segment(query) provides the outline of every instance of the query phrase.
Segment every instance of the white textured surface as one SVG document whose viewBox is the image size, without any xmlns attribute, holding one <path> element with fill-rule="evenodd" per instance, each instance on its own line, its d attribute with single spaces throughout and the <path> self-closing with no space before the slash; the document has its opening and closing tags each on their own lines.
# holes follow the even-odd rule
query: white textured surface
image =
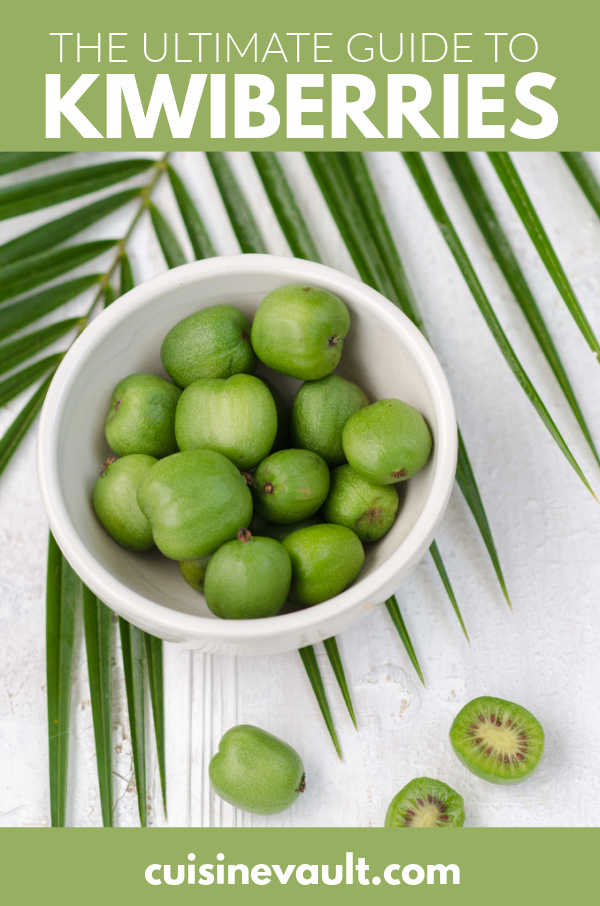
<svg viewBox="0 0 600 906">
<path fill-rule="evenodd" d="M 440 777 L 464 793 L 470 826 L 597 825 L 600 784 L 599 658 L 600 512 L 548 436 L 501 357 L 400 157 L 392 153 L 371 155 L 373 172 L 435 346 L 450 379 L 460 420 L 516 608 L 512 614 L 506 608 L 463 500 L 456 492 L 438 539 L 471 633 L 472 646 L 465 643 L 429 560 L 424 561 L 399 591 L 399 600 L 426 675 L 427 689 L 421 688 L 385 613 L 379 609 L 342 637 L 341 645 L 359 716 L 360 733 L 352 731 L 323 652 L 318 653 L 344 749 L 343 764 L 336 759 L 296 653 L 263 660 L 200 655 L 165 646 L 169 818 L 172 825 L 381 825 L 388 799 L 417 773 Z M 32 432 L 0 483 L 0 826 L 48 824 L 44 651 L 44 588 L 47 526 L 37 490 Z M 308 790 L 290 811 L 267 821 L 234 811 L 211 794 L 206 780 L 207 761 L 224 729 L 240 721 L 260 724 L 298 747 L 307 767 Z M 546 728 L 548 750 L 537 774 L 518 788 L 493 787 L 469 774 L 452 755 L 446 733 L 456 710 L 471 697 L 485 692 L 515 699 L 534 711 Z M 595 330 L 600 333 L 600 224 L 558 156 L 530 152 L 514 158 Z M 432 173 L 511 341 L 596 488 L 599 474 L 524 322 L 439 156 L 428 155 Z M 598 436 L 600 373 L 482 154 L 476 164 L 495 202 L 559 347 L 591 428 Z M 85 659 L 79 643 L 73 699 L 70 822 L 83 826 L 100 823 Z M 285 156 L 285 166 L 327 263 L 354 272 L 301 155 Z M 175 161 L 194 192 L 220 254 L 238 250 L 203 155 L 178 154 Z M 118 823 L 134 825 L 136 809 L 122 679 L 115 669 L 115 762 Z M 247 155 L 232 155 L 273 253 L 288 252 Z M 164 267 L 150 228 L 142 223 L 130 249 L 137 280 L 147 279 Z M 51 216 L 47 213 L 0 224 L 0 242 Z M 118 235 L 131 213 L 124 209 L 95 228 L 93 237 Z M 162 823 L 155 770 L 150 787 L 153 823 Z M 175 224 L 178 216 L 165 184 L 156 196 Z M 0 431 L 8 425 L 23 402 L 17 399 L 0 412 Z M 79 161 L 106 159 L 111 155 L 80 155 Z M 600 156 L 588 155 L 599 173 Z"/>
</svg>

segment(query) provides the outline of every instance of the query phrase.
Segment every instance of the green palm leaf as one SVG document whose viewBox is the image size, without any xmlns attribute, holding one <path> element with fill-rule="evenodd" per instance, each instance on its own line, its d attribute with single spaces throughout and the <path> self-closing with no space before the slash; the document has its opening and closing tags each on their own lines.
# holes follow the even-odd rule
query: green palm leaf
<svg viewBox="0 0 600 906">
<path fill-rule="evenodd" d="M 173 268 L 186 263 L 186 258 L 176 237 L 175 236 L 171 227 L 161 212 L 154 203 L 150 202 L 148 208 L 150 214 L 153 227 L 168 267 Z"/>
<path fill-rule="evenodd" d="M 214 257 L 216 253 L 209 235 L 190 195 L 184 183 L 176 171 L 169 164 L 167 171 L 170 182 L 178 207 L 195 255 L 197 259 L 203 259 L 209 257 Z"/>
<path fill-rule="evenodd" d="M 385 603 L 388 612 L 402 640 L 410 660 L 422 684 L 425 685 L 424 677 L 418 660 L 395 596 L 390 596 Z"/>
<path fill-rule="evenodd" d="M 82 265 L 115 247 L 117 240 L 100 240 L 49 251 L 6 265 L 0 270 L 0 302 L 8 299 L 35 287 L 41 285 Z"/>
<path fill-rule="evenodd" d="M 35 179 L 17 183 L 0 189 L 0 220 L 6 219 L 43 208 L 104 189 L 110 186 L 141 174 L 155 165 L 154 159 L 135 158 L 79 168 Z"/>
<path fill-rule="evenodd" d="M 376 289 L 400 307 L 402 306 L 379 249 L 374 240 L 374 233 L 355 197 L 357 190 L 348 177 L 348 171 L 340 159 L 344 155 L 337 153 L 312 152 L 305 154 L 327 204 L 357 269 L 363 281 Z M 451 605 L 457 614 L 461 627 L 466 636 L 465 624 L 441 557 L 438 551 L 434 561 L 444 587 L 449 597 Z M 414 308 L 414 304 L 410 302 L 412 296 L 408 294 L 406 304 Z"/>
<path fill-rule="evenodd" d="M 600 360 L 600 345 L 579 303 L 572 287 L 555 252 L 547 234 L 512 161 L 507 152 L 488 152 L 488 156 L 506 191 L 536 248 L 549 274 L 562 297 L 572 317 L 590 348 Z"/>
<path fill-rule="evenodd" d="M 531 328 L 546 359 L 552 370 L 596 460 L 600 465 L 600 459 L 589 430 L 558 352 L 531 290 L 519 265 L 509 241 L 500 224 L 473 165 L 468 155 L 462 151 L 444 154 L 449 166 L 491 251 Z"/>
<path fill-rule="evenodd" d="M 600 216 L 600 185 L 596 179 L 592 171 L 581 152 L 562 152 L 561 156 L 569 168 L 599 218 Z"/>
<path fill-rule="evenodd" d="M 542 422 L 569 463 L 589 491 L 594 495 L 590 485 L 529 378 L 503 330 L 472 265 L 437 192 L 422 157 L 419 152 L 404 152 L 403 156 L 416 183 L 455 260 L 501 352 L 514 375 L 538 414 Z"/>
<path fill-rule="evenodd" d="M 100 282 L 102 274 L 94 273 L 54 286 L 0 308 L 0 339 L 4 339 L 24 327 L 46 315 L 72 300 L 85 291 Z"/>
<path fill-rule="evenodd" d="M 111 213 L 140 196 L 140 189 L 136 188 L 118 193 L 78 209 L 71 213 L 23 234 L 0 246 L 0 266 L 36 254 L 47 251 L 95 224 Z"/>
<path fill-rule="evenodd" d="M 367 223 L 368 230 L 378 250 L 389 278 L 394 288 L 394 295 L 392 299 L 425 335 L 425 328 L 415 295 L 409 281 L 369 173 L 364 157 L 360 152 L 350 152 L 342 155 L 342 165 L 346 171 L 351 186 Z"/>
<path fill-rule="evenodd" d="M 228 162 L 223 153 L 219 152 L 207 152 L 207 158 L 241 249 L 242 253 L 266 253 L 267 247 L 251 210 Z"/>
<path fill-rule="evenodd" d="M 72 666 L 74 639 L 75 614 L 81 595 L 81 583 L 62 555 L 51 534 L 48 549 L 46 613 L 46 652 L 47 696 L 51 819 L 52 827 L 63 827 L 66 820 L 67 783 Z"/>
<path fill-rule="evenodd" d="M 58 353 L 49 356 L 28 366 L 0 382 L 0 406 L 4 406 L 8 402 L 16 396 L 34 384 L 38 379 L 47 374 L 50 369 L 55 370 L 64 355 L 63 353 Z"/>
<path fill-rule="evenodd" d="M 147 823 L 147 803 L 145 721 L 144 632 L 119 617 L 119 623 L 130 731 L 140 824 L 145 827 Z"/>
<path fill-rule="evenodd" d="M 54 309 L 97 282 L 100 286 L 85 317 L 78 322 L 83 327 L 99 301 L 109 292 L 108 281 L 113 271 L 119 264 L 125 243 L 129 238 L 147 205 L 152 191 L 164 169 L 165 157 L 159 161 L 144 162 L 144 167 L 153 166 L 153 173 L 146 187 L 133 193 L 142 195 L 141 202 L 123 238 L 119 243 L 119 252 L 105 273 L 88 275 L 45 290 L 0 309 L 0 339 Z M 0 299 L 8 298 L 60 275 L 111 249 L 117 244 L 117 240 L 106 240 L 41 252 L 23 260 L 13 261 L 0 270 Z M 13 344 L 6 344 L 0 348 L 3 358 L 4 370 L 8 370 L 35 353 L 69 328 L 69 322 L 65 321 L 21 338 Z M 1 471 L 9 460 L 40 408 L 43 399 L 35 395 L 9 428 L 0 446 L 2 453 Z M 84 210 L 79 226 L 85 227 L 91 218 L 106 215 L 109 206 L 113 208 L 131 197 L 130 193 L 121 193 Z M 97 178 L 106 179 L 104 172 L 89 168 L 95 170 Z M 120 174 L 125 177 L 132 172 L 126 167 Z M 47 238 L 52 236 L 52 224 L 48 224 Z M 65 217 L 57 222 L 64 225 Z M 34 236 L 36 231 L 24 236 Z"/>
<path fill-rule="evenodd" d="M 432 558 L 447 594 L 459 623 L 467 641 L 470 641 L 469 636 L 458 605 L 453 588 L 443 561 L 436 541 L 432 541 L 429 550 Z"/>
<path fill-rule="evenodd" d="M 298 651 L 317 701 L 326 726 L 337 754 L 340 759 L 342 758 L 342 753 L 325 689 L 313 646 L 307 646 L 302 648 Z"/>
<path fill-rule="evenodd" d="M 162 640 L 144 632 L 144 639 L 153 717 L 158 764 L 164 810 L 166 815 L 167 806 L 166 785 L 165 734 L 164 707 L 163 660 Z"/>
<path fill-rule="evenodd" d="M 31 333 L 12 341 L 0 345 L 0 374 L 10 370 L 31 357 L 69 332 L 82 325 L 81 318 L 70 318 L 50 325 L 35 332 Z"/>
<path fill-rule="evenodd" d="M 481 535 L 503 595 L 509 607 L 513 608 L 506 584 L 491 529 L 463 438 L 459 428 L 458 435 L 458 448 L 456 480 L 467 503 Z"/>
<path fill-rule="evenodd" d="M 53 375 L 52 372 L 35 392 L 15 418 L 0 439 L 0 474 L 4 471 L 10 460 L 41 408 Z"/>
<path fill-rule="evenodd" d="M 104 296 L 103 296 L 105 308 L 114 302 L 116 298 L 115 292 L 111 285 L 112 284 L 107 284 L 104 290 Z"/>
<path fill-rule="evenodd" d="M 47 160 L 63 156 L 69 152 L 2 152 L 0 155 L 0 175 L 2 175 L 32 166 Z"/>
<path fill-rule="evenodd" d="M 366 227 L 364 215 L 354 195 L 339 153 L 312 152 L 304 154 L 307 160 L 319 187 L 358 272 L 364 282 L 376 289 L 388 298 L 395 299 L 394 287 L 370 230 Z"/>
<path fill-rule="evenodd" d="M 120 261 L 120 270 L 119 274 L 120 278 L 120 285 L 119 294 L 123 295 L 134 287 L 134 282 L 131 264 L 130 260 L 126 253 L 122 253 Z"/>
<path fill-rule="evenodd" d="M 341 156 L 349 178 L 347 190 L 356 195 L 367 223 L 367 230 L 373 237 L 395 291 L 391 298 L 427 337 L 426 329 L 414 295 L 376 193 L 362 153 L 352 152 Z M 491 529 L 460 429 L 458 435 L 457 481 L 477 526 L 489 556 L 499 584 L 507 603 L 511 604 Z M 450 584 L 440 559 L 440 576 L 447 591 Z M 463 630 L 467 636 L 461 614 L 457 614 Z M 454 607 L 457 601 L 452 594 L 450 599 Z"/>
<path fill-rule="evenodd" d="M 270 202 L 289 245 L 293 255 L 300 258 L 318 262 L 320 258 L 318 251 L 304 219 L 297 204 L 276 154 L 272 152 L 254 152 L 252 156 Z"/>
<path fill-rule="evenodd" d="M 101 807 L 103 826 L 113 826 L 112 737 L 112 681 L 111 658 L 112 654 L 111 635 L 112 616 L 110 610 L 84 585 L 83 590 L 83 604 L 84 630 L 95 744 Z"/>
<path fill-rule="evenodd" d="M 349 714 L 355 728 L 357 728 L 357 721 L 352 700 L 336 638 L 332 637 L 324 640 L 323 644 Z"/>
</svg>

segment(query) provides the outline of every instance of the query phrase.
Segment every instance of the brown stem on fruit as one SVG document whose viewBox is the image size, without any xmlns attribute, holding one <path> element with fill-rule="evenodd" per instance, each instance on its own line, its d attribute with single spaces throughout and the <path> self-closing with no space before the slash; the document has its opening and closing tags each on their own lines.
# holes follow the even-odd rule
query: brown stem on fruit
<svg viewBox="0 0 600 906">
<path fill-rule="evenodd" d="M 107 457 L 102 466 L 101 472 L 101 476 L 105 474 L 109 466 L 116 461 L 117 457 L 113 456 L 108 456 L 110 457 Z"/>
<path fill-rule="evenodd" d="M 335 335 L 329 338 L 328 344 L 329 346 L 334 347 L 339 343 L 340 339 L 338 336 Z"/>
<path fill-rule="evenodd" d="M 297 792 L 302 793 L 305 791 L 306 787 L 306 775 L 305 772 L 302 776 L 299 787 L 297 788 Z"/>
<path fill-rule="evenodd" d="M 246 471 L 242 471 L 241 474 L 249 488 L 254 486 L 254 478 L 252 474 L 250 472 Z"/>
<path fill-rule="evenodd" d="M 267 494 L 272 494 L 274 490 L 274 485 L 270 482 L 266 482 L 263 488 L 264 493 Z"/>
<path fill-rule="evenodd" d="M 392 477 L 396 479 L 398 479 L 406 476 L 407 472 L 406 473 L 406 469 L 401 469 L 396 471 L 392 472 Z"/>
<path fill-rule="evenodd" d="M 246 528 L 243 528 L 238 531 L 237 535 L 237 539 L 242 543 L 246 543 L 250 541 L 252 537 L 250 530 Z"/>
</svg>

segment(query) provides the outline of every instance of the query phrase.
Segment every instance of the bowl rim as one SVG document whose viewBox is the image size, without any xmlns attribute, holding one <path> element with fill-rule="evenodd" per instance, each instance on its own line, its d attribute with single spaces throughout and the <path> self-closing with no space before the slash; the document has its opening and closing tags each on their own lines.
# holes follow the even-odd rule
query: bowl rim
<svg viewBox="0 0 600 906">
<path fill-rule="evenodd" d="M 153 625 L 157 634 L 224 645 L 242 640 L 258 642 L 291 633 L 314 633 L 319 625 L 353 610 L 359 604 L 367 600 L 376 605 L 378 590 L 388 585 L 428 544 L 446 507 L 454 482 L 457 452 L 457 427 L 453 402 L 446 377 L 434 352 L 424 336 L 407 316 L 388 299 L 359 280 L 331 267 L 302 259 L 264 254 L 246 254 L 205 259 L 180 266 L 139 284 L 98 315 L 76 340 L 59 365 L 48 390 L 41 414 L 38 432 L 38 474 L 42 496 L 53 535 L 70 565 L 97 596 L 134 624 Z M 339 595 L 306 609 L 265 618 L 228 621 L 175 610 L 144 597 L 117 579 L 99 563 L 81 540 L 69 516 L 61 493 L 57 458 L 58 434 L 62 414 L 74 382 L 91 351 L 102 344 L 118 323 L 142 311 L 149 300 L 178 286 L 193 284 L 205 278 L 222 276 L 224 280 L 233 273 L 266 273 L 280 277 L 283 282 L 305 282 L 320 285 L 339 295 L 360 296 L 362 304 L 389 323 L 390 328 L 403 334 L 426 380 L 437 420 L 435 469 L 431 487 L 423 508 L 410 532 L 386 560 Z"/>
</svg>

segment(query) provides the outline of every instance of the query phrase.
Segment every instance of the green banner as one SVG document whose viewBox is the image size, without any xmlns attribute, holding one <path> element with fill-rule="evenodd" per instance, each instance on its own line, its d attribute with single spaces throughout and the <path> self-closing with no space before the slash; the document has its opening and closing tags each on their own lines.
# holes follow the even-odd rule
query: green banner
<svg viewBox="0 0 600 906">
<path fill-rule="evenodd" d="M 200 149 L 491 149 L 599 149 L 600 121 L 593 103 L 598 77 L 597 39 L 600 23 L 600 8 L 586 0 L 572 0 L 566 10 L 539 0 L 504 0 L 500 8 L 472 0 L 405 5 L 376 0 L 367 4 L 353 0 L 306 0 L 298 7 L 272 0 L 229 0 L 201 5 L 175 0 L 163 5 L 134 0 L 85 5 L 73 0 L 58 0 L 48 5 L 11 4 L 6 13 L 1 61 L 3 124 L 0 146 L 3 150 Z"/>
<path fill-rule="evenodd" d="M 232 903 L 331 902 L 398 902 L 468 904 L 545 903 L 568 902 L 573 896 L 594 889 L 600 829 L 480 829 L 408 832 L 372 829 L 273 829 L 227 830 L 174 829 L 132 830 L 72 829 L 62 830 L 24 829 L 0 831 L 4 901 L 12 903 L 56 900 L 69 904 L 211 901 Z"/>
</svg>

